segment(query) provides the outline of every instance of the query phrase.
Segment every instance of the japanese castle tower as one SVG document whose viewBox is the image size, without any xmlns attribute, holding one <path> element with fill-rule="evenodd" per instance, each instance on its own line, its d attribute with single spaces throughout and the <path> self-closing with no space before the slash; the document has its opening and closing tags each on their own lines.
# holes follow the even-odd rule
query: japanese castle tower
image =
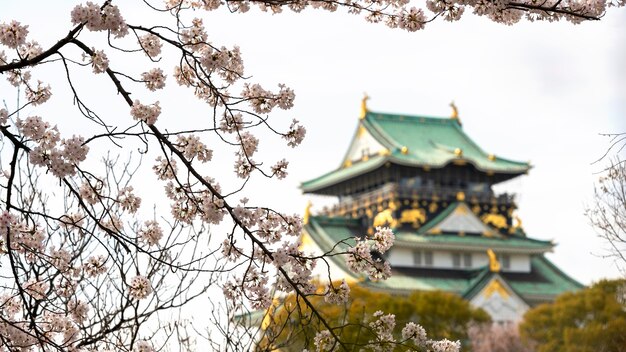
<svg viewBox="0 0 626 352">
<path fill-rule="evenodd" d="M 512 194 L 494 194 L 491 186 L 527 173 L 530 168 L 530 163 L 513 161 L 485 152 L 464 133 L 455 106 L 451 118 L 441 118 L 388 114 L 368 111 L 364 98 L 359 123 L 351 144 L 339 168 L 300 185 L 304 193 L 333 196 L 339 199 L 337 204 L 314 215 L 307 209 L 302 244 L 327 252 L 345 249 L 334 247 L 338 242 L 359 234 L 372 234 L 375 226 L 387 225 L 393 228 L 396 238 L 394 245 L 385 255 L 392 267 L 393 277 L 384 281 L 369 281 L 357 276 L 348 269 L 340 256 L 331 257 L 341 274 L 370 288 L 400 294 L 416 290 L 441 290 L 456 293 L 489 313 L 495 321 L 517 321 L 529 307 L 552 300 L 561 293 L 582 288 L 580 284 L 562 272 L 543 255 L 554 248 L 554 243 L 528 237 L 514 213 L 516 206 Z"/>
</svg>

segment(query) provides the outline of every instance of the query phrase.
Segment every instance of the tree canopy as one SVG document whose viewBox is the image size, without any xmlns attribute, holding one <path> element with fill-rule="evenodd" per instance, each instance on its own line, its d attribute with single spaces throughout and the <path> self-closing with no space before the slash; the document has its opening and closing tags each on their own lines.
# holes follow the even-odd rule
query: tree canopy
<svg viewBox="0 0 626 352">
<path fill-rule="evenodd" d="M 461 340 L 464 346 L 468 346 L 468 329 L 470 325 L 488 323 L 492 320 L 483 309 L 472 307 L 468 302 L 457 295 L 441 291 L 417 291 L 407 295 L 377 292 L 354 283 L 350 288 L 350 298 L 342 305 L 327 303 L 321 296 L 313 299 L 314 305 L 334 326 L 341 326 L 337 333 L 347 345 L 361 348 L 376 340 L 376 331 L 375 324 L 377 320 L 376 311 L 394 315 L 394 323 L 400 328 L 415 323 L 423 328 L 429 339 Z M 275 309 L 265 320 L 265 333 L 274 343 L 273 347 L 278 347 L 286 351 L 299 351 L 306 347 L 311 348 L 318 327 L 316 323 L 305 318 L 294 319 L 290 311 L 301 309 L 303 305 L 292 295 L 277 303 Z M 411 340 L 404 338 L 397 332 L 394 338 L 406 347 L 414 346 Z M 311 316 L 304 313 L 304 317 Z"/>
<path fill-rule="evenodd" d="M 525 314 L 524 319 L 520 326 L 520 330 L 523 337 L 533 340 L 537 345 L 537 352 L 575 352 L 592 351 L 615 352 L 624 351 L 626 344 L 626 307 L 624 303 L 626 288 L 626 280 L 603 280 L 590 287 L 577 292 L 566 293 L 558 297 L 554 303 L 542 304 L 530 310 Z"/>
</svg>

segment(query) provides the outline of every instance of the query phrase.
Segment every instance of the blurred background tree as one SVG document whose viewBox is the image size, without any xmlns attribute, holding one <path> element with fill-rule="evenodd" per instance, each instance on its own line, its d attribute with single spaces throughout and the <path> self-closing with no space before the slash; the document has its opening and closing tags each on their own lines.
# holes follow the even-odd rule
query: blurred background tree
<svg viewBox="0 0 626 352">
<path fill-rule="evenodd" d="M 528 311 L 524 316 L 524 320 L 520 325 L 520 331 L 523 338 L 531 339 L 537 343 L 537 352 L 557 352 L 561 351 L 574 352 L 592 351 L 601 352 L 617 352 L 626 351 L 626 309 L 624 305 L 624 288 L 626 284 L 626 280 L 603 280 L 586 289 L 572 293 L 566 293 L 558 297 L 554 303 L 540 305 Z"/>
<path fill-rule="evenodd" d="M 489 316 L 483 309 L 474 308 L 458 295 L 440 291 L 417 291 L 409 295 L 396 295 L 372 291 L 357 284 L 351 284 L 350 300 L 342 306 L 325 302 L 322 296 L 324 289 L 320 289 L 320 295 L 312 300 L 317 307 L 333 326 L 343 326 L 337 332 L 346 345 L 358 350 L 376 337 L 373 328 L 366 323 L 377 319 L 372 316 L 378 311 L 394 314 L 397 326 L 401 327 L 412 321 L 422 326 L 428 333 L 428 339 L 438 339 L 461 340 L 464 351 L 469 346 L 468 329 L 472 324 L 483 324 L 492 322 Z M 306 319 L 311 316 L 304 304 L 291 295 L 276 303 L 266 314 L 263 323 L 265 337 L 261 341 L 274 341 L 272 345 L 262 342 L 259 346 L 260 351 L 278 348 L 282 351 L 300 351 L 304 348 L 312 348 L 315 335 L 320 328 L 316 319 Z M 400 335 L 395 337 L 397 341 L 404 341 L 404 346 L 397 346 L 397 351 L 414 346 L 410 341 L 405 341 Z M 302 314 L 292 314 L 298 311 Z"/>
</svg>

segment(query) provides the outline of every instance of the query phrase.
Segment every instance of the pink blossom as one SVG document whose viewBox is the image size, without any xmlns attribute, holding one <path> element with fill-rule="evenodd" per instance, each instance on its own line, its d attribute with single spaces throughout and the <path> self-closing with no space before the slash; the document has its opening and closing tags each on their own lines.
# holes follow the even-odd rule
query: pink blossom
<svg viewBox="0 0 626 352">
<path fill-rule="evenodd" d="M 16 48 L 20 45 L 24 44 L 28 33 L 28 26 L 21 26 L 19 21 L 12 20 L 9 24 L 4 23 L 0 24 L 0 43 L 11 48 Z"/>
<path fill-rule="evenodd" d="M 28 101 L 32 103 L 34 106 L 42 104 L 49 100 L 52 94 L 49 85 L 43 85 L 43 82 L 39 81 L 35 90 L 34 90 L 27 86 L 26 93 L 26 97 Z"/>
<path fill-rule="evenodd" d="M 132 186 L 128 186 L 121 189 L 118 193 L 117 201 L 118 201 L 120 206 L 124 211 L 128 211 L 131 213 L 136 213 L 141 204 L 141 198 L 137 197 L 133 192 L 134 188 Z"/>
<path fill-rule="evenodd" d="M 152 293 L 152 287 L 150 281 L 146 277 L 138 275 L 132 278 L 130 282 L 128 290 L 131 297 L 135 299 L 143 299 L 147 297 Z"/>
<path fill-rule="evenodd" d="M 106 72 L 109 66 L 109 62 L 107 57 L 103 50 L 94 50 L 94 53 L 91 58 L 92 60 L 92 64 L 93 72 L 97 74 Z"/>
<path fill-rule="evenodd" d="M 302 142 L 304 138 L 306 133 L 306 129 L 302 125 L 298 124 L 298 120 L 294 119 L 291 124 L 288 132 L 283 136 L 288 142 L 288 146 L 293 147 L 298 146 Z"/>
<path fill-rule="evenodd" d="M 139 43 L 142 48 L 149 57 L 155 59 L 161 52 L 162 44 L 157 36 L 153 34 L 147 34 L 139 38 Z"/>
<path fill-rule="evenodd" d="M 131 108 L 131 116 L 136 120 L 142 121 L 150 125 L 156 123 L 157 119 L 161 112 L 161 109 L 158 101 L 153 104 L 149 105 L 145 105 L 141 104 L 138 100 L 135 100 Z"/>
<path fill-rule="evenodd" d="M 162 238 L 163 234 L 162 230 L 159 225 L 156 221 L 151 220 L 144 223 L 144 227 L 139 231 L 140 238 L 150 246 L 158 244 L 159 240 Z"/>
<path fill-rule="evenodd" d="M 155 68 L 147 72 L 142 73 L 142 78 L 146 86 L 149 90 L 154 91 L 158 89 L 162 89 L 165 85 L 165 76 L 160 68 Z"/>
<path fill-rule="evenodd" d="M 83 269 L 88 277 L 95 277 L 99 275 L 104 274 L 107 270 L 105 265 L 106 259 L 103 255 L 98 255 L 94 256 L 88 258 L 87 260 L 83 265 Z"/>
</svg>

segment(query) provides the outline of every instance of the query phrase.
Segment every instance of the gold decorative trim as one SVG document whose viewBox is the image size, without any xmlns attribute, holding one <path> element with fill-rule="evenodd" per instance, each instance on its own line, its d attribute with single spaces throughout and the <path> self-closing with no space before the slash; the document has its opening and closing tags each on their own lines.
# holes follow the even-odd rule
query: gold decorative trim
<svg viewBox="0 0 626 352">
<path fill-rule="evenodd" d="M 460 157 L 463 155 L 463 152 L 461 148 L 455 148 L 454 151 L 455 156 Z"/>
<path fill-rule="evenodd" d="M 488 154 L 488 160 L 493 161 L 497 160 L 496 159 L 496 156 L 493 154 Z"/>
<path fill-rule="evenodd" d="M 511 296 L 509 292 L 504 286 L 498 279 L 494 279 L 487 285 L 483 291 L 483 295 L 487 298 L 491 297 L 494 293 L 498 293 L 502 298 L 507 299 Z"/>
<path fill-rule="evenodd" d="M 366 116 L 368 111 L 367 104 L 367 100 L 371 99 L 370 98 L 367 94 L 368 93 L 364 93 L 364 97 L 362 98 L 361 105 L 361 109 L 359 118 L 363 120 Z"/>
<path fill-rule="evenodd" d="M 381 156 L 387 156 L 391 154 L 390 150 L 386 148 L 385 148 L 381 150 L 380 150 L 378 154 Z"/>
<path fill-rule="evenodd" d="M 495 253 L 491 248 L 487 249 L 487 254 L 489 258 L 489 268 L 491 272 L 499 272 L 501 268 L 501 266 L 497 259 L 497 257 Z"/>
<path fill-rule="evenodd" d="M 312 201 L 308 201 L 303 215 L 303 224 L 308 224 L 311 214 Z"/>
<path fill-rule="evenodd" d="M 408 155 L 408 148 L 406 146 L 402 146 L 404 147 L 401 147 L 401 153 L 406 155 L 407 153 Z"/>
</svg>

